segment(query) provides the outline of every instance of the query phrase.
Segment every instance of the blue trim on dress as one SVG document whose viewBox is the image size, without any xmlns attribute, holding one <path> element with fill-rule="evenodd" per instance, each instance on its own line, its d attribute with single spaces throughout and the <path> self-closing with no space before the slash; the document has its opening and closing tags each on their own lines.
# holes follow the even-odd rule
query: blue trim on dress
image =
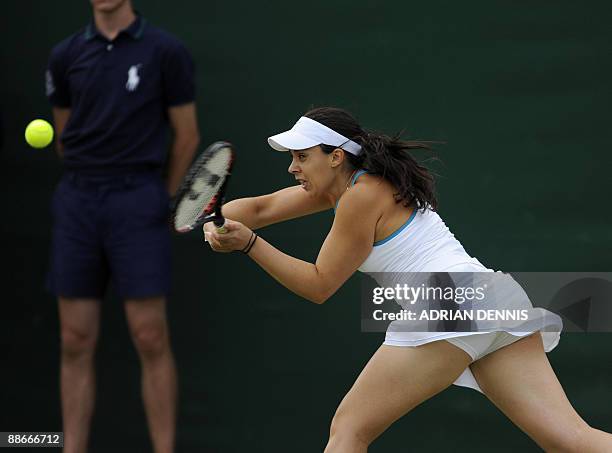
<svg viewBox="0 0 612 453">
<path fill-rule="evenodd" d="M 352 178 L 348 187 L 353 187 L 356 182 L 356 181 L 362 174 L 367 173 L 367 171 L 362 169 L 358 171 L 357 171 L 353 177 Z M 336 203 L 335 207 L 334 208 L 334 212 L 336 211 L 339 203 L 340 198 L 339 198 Z"/>
<path fill-rule="evenodd" d="M 379 246 L 385 244 L 396 236 L 410 224 L 416 215 L 418 209 L 415 207 L 413 211 L 407 221 L 389 236 L 379 241 L 374 242 L 373 246 Z M 349 187 L 353 187 L 357 180 L 362 174 L 367 173 L 367 170 L 362 169 L 358 170 L 352 178 Z M 334 208 L 334 212 L 336 211 L 340 200 L 339 198 Z"/>
<path fill-rule="evenodd" d="M 350 186 L 352 187 L 356 182 L 356 180 L 363 174 L 368 172 L 362 168 L 361 170 L 357 171 L 351 180 Z"/>
<path fill-rule="evenodd" d="M 405 223 L 396 230 L 390 235 L 383 239 L 379 241 L 374 242 L 373 246 L 378 246 L 382 245 L 386 243 L 395 237 L 410 224 L 416 215 L 418 209 L 415 206 L 412 213 Z"/>
</svg>

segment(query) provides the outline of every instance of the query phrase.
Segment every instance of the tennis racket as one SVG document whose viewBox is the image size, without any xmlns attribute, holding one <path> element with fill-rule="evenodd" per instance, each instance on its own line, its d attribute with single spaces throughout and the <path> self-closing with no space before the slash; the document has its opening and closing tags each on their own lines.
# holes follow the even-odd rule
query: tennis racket
<svg viewBox="0 0 612 453">
<path fill-rule="evenodd" d="M 225 233 L 224 224 L 225 220 L 221 212 L 225 190 L 231 173 L 234 160 L 234 149 L 230 143 L 220 141 L 212 144 L 193 162 L 182 182 L 172 207 L 172 220 L 175 231 L 179 233 L 187 233 L 208 222 L 214 222 L 218 232 Z"/>
</svg>

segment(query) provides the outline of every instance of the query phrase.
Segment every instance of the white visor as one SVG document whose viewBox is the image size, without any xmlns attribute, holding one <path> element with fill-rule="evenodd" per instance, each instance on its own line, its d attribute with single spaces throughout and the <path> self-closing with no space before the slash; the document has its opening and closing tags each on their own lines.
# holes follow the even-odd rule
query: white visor
<svg viewBox="0 0 612 453">
<path fill-rule="evenodd" d="M 268 138 L 269 145 L 275 150 L 280 151 L 301 150 L 313 147 L 322 144 L 334 146 L 342 149 L 352 154 L 357 155 L 361 152 L 361 146 L 353 141 L 347 138 L 328 127 L 316 121 L 306 117 L 301 117 L 293 127 L 289 130 Z"/>
</svg>

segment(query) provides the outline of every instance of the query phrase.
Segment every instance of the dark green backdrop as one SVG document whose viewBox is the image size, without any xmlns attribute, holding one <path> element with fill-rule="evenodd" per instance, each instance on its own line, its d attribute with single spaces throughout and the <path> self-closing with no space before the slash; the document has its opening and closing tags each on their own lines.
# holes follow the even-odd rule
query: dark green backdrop
<svg viewBox="0 0 612 453">
<path fill-rule="evenodd" d="M 240 150 L 229 197 L 265 193 L 293 183 L 286 173 L 289 158 L 267 149 L 266 136 L 289 127 L 311 105 L 333 104 L 353 110 L 367 127 L 393 132 L 404 128 L 414 137 L 447 141 L 438 149 L 444 165 L 439 166 L 440 213 L 467 250 L 491 268 L 509 271 L 609 271 L 612 246 L 610 123 L 612 64 L 609 2 L 599 1 L 471 1 L 383 2 L 338 0 L 233 2 L 229 1 L 138 1 L 137 8 L 153 23 L 179 36 L 192 52 L 198 66 L 198 110 L 203 142 L 229 138 Z M 197 234 L 175 238 L 174 288 L 169 307 L 173 343 L 180 372 L 179 452 L 315 452 L 323 449 L 333 411 L 383 337 L 359 332 L 359 277 L 355 277 L 322 307 L 311 304 L 281 288 L 243 255 L 213 255 Z M 1 16 L 0 91 L 3 142 L 1 154 L 3 297 L 0 319 L 1 367 L 0 431 L 61 430 L 58 389 L 58 323 L 55 302 L 43 289 L 50 235 L 49 200 L 61 170 L 52 150 L 32 150 L 23 141 L 23 128 L 34 117 L 51 118 L 43 92 L 46 57 L 53 44 L 82 26 L 89 18 L 88 1 L 7 1 Z M 478 393 L 453 387 L 405 416 L 377 441 L 370 451 L 537 451 L 533 444 Z M 150 450 L 139 394 L 139 371 L 135 351 L 130 343 L 120 302 L 112 297 L 105 302 L 98 362 L 98 398 L 92 437 L 95 452 Z M 567 334 L 550 358 L 573 404 L 589 423 L 612 432 L 612 371 L 611 334 Z M 329 213 L 262 230 L 265 238 L 294 256 L 313 260 L 332 220 Z"/>
</svg>

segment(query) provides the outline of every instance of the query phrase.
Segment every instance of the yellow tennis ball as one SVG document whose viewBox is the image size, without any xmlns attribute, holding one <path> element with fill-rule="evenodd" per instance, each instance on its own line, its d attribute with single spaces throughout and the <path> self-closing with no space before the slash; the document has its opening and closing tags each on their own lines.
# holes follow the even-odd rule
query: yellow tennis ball
<svg viewBox="0 0 612 453">
<path fill-rule="evenodd" d="M 26 142 L 31 146 L 35 148 L 43 148 L 49 145 L 53 139 L 54 132 L 52 127 L 46 120 L 37 119 L 30 122 L 26 128 L 25 135 Z"/>
</svg>

